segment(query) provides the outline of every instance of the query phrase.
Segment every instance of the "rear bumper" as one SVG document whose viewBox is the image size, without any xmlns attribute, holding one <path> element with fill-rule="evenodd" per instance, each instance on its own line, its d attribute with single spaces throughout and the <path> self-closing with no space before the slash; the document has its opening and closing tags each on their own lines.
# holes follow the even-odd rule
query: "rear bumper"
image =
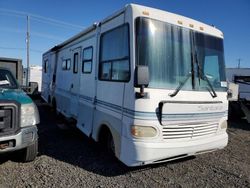
<svg viewBox="0 0 250 188">
<path fill-rule="evenodd" d="M 20 132 L 17 134 L 8 136 L 0 137 L 0 144 L 7 145 L 9 144 L 10 145 L 5 147 L 7 148 L 1 149 L 0 150 L 0 154 L 3 153 L 19 150 L 24 148 L 32 144 L 38 139 L 37 128 L 36 126 L 32 126 L 30 127 L 22 128 Z"/>
<path fill-rule="evenodd" d="M 197 155 L 201 153 L 204 153 L 224 148 L 228 142 L 228 136 L 226 132 L 221 134 L 211 137 L 185 142 L 174 142 L 168 143 L 167 141 L 154 143 L 150 142 L 141 142 L 125 138 L 125 137 L 122 138 L 122 142 L 120 160 L 128 166 L 137 166 L 168 161 L 188 156 Z"/>
</svg>

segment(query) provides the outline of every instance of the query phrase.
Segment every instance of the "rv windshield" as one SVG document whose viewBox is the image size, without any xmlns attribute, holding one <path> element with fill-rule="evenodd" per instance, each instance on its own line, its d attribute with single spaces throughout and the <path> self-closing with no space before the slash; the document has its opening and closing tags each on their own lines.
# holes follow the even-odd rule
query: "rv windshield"
<svg viewBox="0 0 250 188">
<path fill-rule="evenodd" d="M 0 89 L 17 89 L 18 87 L 18 85 L 15 79 L 11 73 L 10 71 L 4 69 L 0 69 Z"/>
<path fill-rule="evenodd" d="M 185 82 L 181 89 L 186 90 L 207 90 L 208 84 L 206 80 L 201 78 L 206 77 L 209 81 L 214 89 L 217 91 L 225 90 L 224 84 L 225 78 L 225 71 L 223 49 L 223 40 L 212 36 L 190 30 L 185 28 L 159 21 L 147 18 L 137 18 L 136 23 L 136 61 L 137 65 L 147 65 L 149 68 L 149 72 L 150 78 L 149 87 L 153 88 L 176 89 L 181 83 Z M 194 74 L 192 80 L 192 76 L 186 81 L 187 77 L 190 73 Z M 194 60 L 194 56 L 196 57 L 196 61 Z M 202 72 L 202 76 L 198 74 Z"/>
</svg>

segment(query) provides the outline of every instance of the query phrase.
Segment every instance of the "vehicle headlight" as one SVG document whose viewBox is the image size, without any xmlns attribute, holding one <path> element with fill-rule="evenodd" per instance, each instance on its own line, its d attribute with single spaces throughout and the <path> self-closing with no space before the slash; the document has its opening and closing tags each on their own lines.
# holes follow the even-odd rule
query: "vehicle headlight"
<svg viewBox="0 0 250 188">
<path fill-rule="evenodd" d="M 142 138 L 155 137 L 157 135 L 157 131 L 154 127 L 148 126 L 133 125 L 132 127 L 131 125 L 131 132 L 132 136 L 134 136 L 136 138 Z"/>
<path fill-rule="evenodd" d="M 223 129 L 227 129 L 228 125 L 227 124 L 227 120 L 225 120 L 220 124 L 220 128 Z"/>
<path fill-rule="evenodd" d="M 21 107 L 21 127 L 30 126 L 38 124 L 40 121 L 38 110 L 35 104 L 33 103 L 29 103 L 31 104 L 22 104 Z"/>
</svg>

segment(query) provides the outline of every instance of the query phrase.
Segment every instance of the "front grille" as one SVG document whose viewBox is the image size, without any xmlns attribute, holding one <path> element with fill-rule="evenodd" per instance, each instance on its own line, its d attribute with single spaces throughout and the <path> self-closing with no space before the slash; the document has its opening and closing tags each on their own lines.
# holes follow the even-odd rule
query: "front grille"
<svg viewBox="0 0 250 188">
<path fill-rule="evenodd" d="M 190 123 L 175 125 L 167 125 L 163 127 L 163 132 L 162 130 L 163 138 L 166 139 L 194 139 L 200 137 L 216 134 L 218 127 L 218 123 L 212 122 L 214 123 Z"/>
<path fill-rule="evenodd" d="M 0 101 L 0 136 L 6 135 L 10 135 L 16 133 L 19 129 L 19 117 L 18 104 L 17 104 L 13 102 Z"/>
</svg>

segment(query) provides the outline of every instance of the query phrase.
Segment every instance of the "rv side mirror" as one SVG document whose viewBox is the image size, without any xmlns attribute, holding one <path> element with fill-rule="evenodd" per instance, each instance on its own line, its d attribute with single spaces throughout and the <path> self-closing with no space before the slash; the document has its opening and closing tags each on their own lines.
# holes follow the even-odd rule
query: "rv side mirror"
<svg viewBox="0 0 250 188">
<path fill-rule="evenodd" d="M 136 66 L 135 71 L 135 81 L 134 85 L 135 87 L 139 87 L 140 89 L 140 94 L 142 98 L 144 95 L 144 88 L 148 86 L 149 82 L 149 73 L 148 66 Z"/>
</svg>

